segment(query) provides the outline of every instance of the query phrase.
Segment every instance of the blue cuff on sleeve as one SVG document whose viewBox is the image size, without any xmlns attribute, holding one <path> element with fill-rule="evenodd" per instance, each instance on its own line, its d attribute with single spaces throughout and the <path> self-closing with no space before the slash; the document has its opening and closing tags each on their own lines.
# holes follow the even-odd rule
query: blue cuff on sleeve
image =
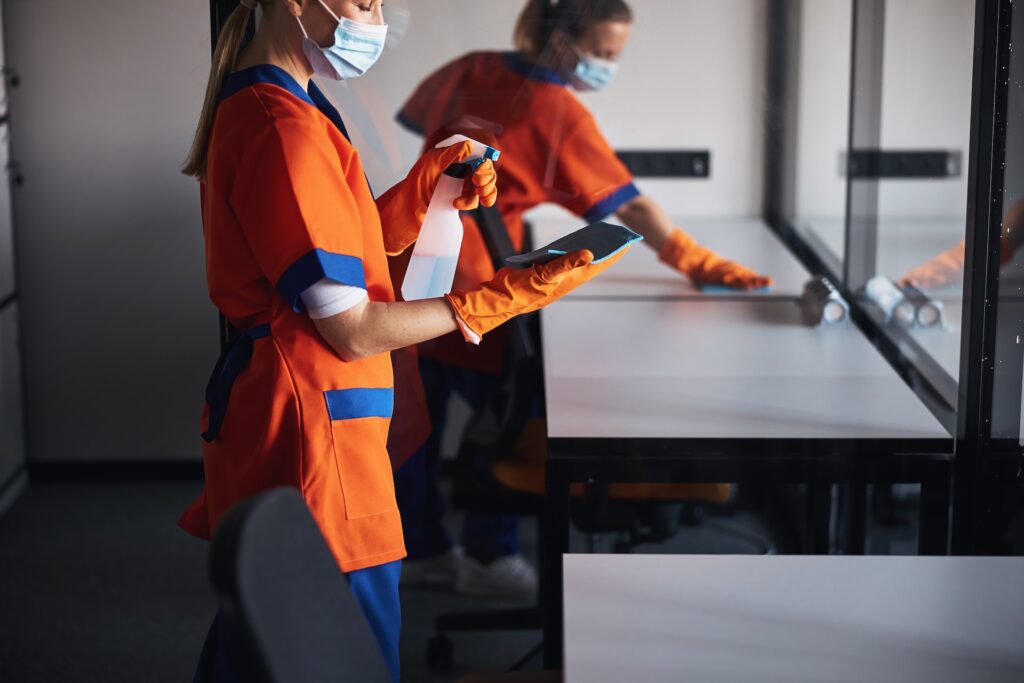
<svg viewBox="0 0 1024 683">
<path fill-rule="evenodd" d="M 333 421 L 373 417 L 388 418 L 392 417 L 394 401 L 394 393 L 392 388 L 371 389 L 367 388 L 354 388 L 356 389 L 334 390 L 324 392 L 330 418 Z"/>
<path fill-rule="evenodd" d="M 404 111 L 400 111 L 396 115 L 395 119 L 400 125 L 409 131 L 422 137 L 425 137 L 424 130 L 422 125 L 412 120 Z"/>
<path fill-rule="evenodd" d="M 589 224 L 603 219 L 614 212 L 623 205 L 640 196 L 641 193 L 634 183 L 630 182 L 616 190 L 610 194 L 593 206 L 584 214 L 584 218 Z"/>
<path fill-rule="evenodd" d="M 365 273 L 361 259 L 352 256 L 332 253 L 318 249 L 314 249 L 295 261 L 279 279 L 276 286 L 279 292 L 297 313 L 303 310 L 301 299 L 302 293 L 314 284 L 325 278 L 345 285 L 366 289 Z"/>
</svg>

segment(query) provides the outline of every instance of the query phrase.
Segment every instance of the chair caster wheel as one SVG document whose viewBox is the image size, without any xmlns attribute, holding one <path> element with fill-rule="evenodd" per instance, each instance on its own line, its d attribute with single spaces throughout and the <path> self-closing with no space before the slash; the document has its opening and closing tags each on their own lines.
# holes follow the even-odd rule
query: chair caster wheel
<svg viewBox="0 0 1024 683">
<path fill-rule="evenodd" d="M 451 669 L 453 665 L 454 653 L 454 647 L 452 641 L 446 636 L 438 634 L 434 636 L 428 641 L 427 648 L 426 660 L 428 668 L 433 671 L 446 671 Z"/>
</svg>

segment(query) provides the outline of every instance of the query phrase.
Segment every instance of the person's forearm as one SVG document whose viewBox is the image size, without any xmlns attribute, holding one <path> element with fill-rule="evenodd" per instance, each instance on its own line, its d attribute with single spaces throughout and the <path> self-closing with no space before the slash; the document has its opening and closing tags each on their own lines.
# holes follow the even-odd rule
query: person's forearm
<svg viewBox="0 0 1024 683">
<path fill-rule="evenodd" d="M 314 322 L 319 332 L 343 359 L 351 361 L 391 351 L 439 337 L 458 329 L 454 312 L 445 299 L 430 299 L 420 301 L 387 303 L 369 302 L 343 314 Z"/>
<path fill-rule="evenodd" d="M 659 253 L 665 243 L 676 228 L 675 224 L 668 215 L 654 200 L 644 196 L 640 196 L 625 204 L 615 213 L 627 227 L 644 237 L 645 244 Z"/>
</svg>

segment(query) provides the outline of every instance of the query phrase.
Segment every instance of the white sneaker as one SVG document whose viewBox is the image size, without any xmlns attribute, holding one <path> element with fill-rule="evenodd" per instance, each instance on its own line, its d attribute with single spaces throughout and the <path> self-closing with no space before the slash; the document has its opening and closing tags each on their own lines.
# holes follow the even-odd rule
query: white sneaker
<svg viewBox="0 0 1024 683">
<path fill-rule="evenodd" d="M 486 566 L 472 557 L 466 557 L 461 564 L 456 585 L 456 591 L 468 595 L 512 599 L 532 599 L 536 597 L 538 589 L 538 578 L 536 570 L 522 554 L 500 557 Z"/>
<path fill-rule="evenodd" d="M 400 587 L 420 587 L 440 589 L 452 589 L 455 584 L 465 557 L 463 548 L 455 544 L 446 552 L 440 555 L 422 560 L 413 561 L 403 560 L 400 581 Z"/>
</svg>

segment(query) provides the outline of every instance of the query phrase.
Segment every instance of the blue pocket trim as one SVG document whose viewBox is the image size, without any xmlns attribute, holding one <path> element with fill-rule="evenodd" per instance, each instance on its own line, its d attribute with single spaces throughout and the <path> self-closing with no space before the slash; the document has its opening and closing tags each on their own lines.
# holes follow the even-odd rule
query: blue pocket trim
<svg viewBox="0 0 1024 683">
<path fill-rule="evenodd" d="M 394 389 L 381 389 L 360 388 L 356 389 L 336 390 L 324 392 L 329 415 L 332 421 L 375 417 L 382 418 L 390 418 L 393 412 L 394 396 Z"/>
<path fill-rule="evenodd" d="M 585 213 L 584 218 L 587 222 L 596 222 L 602 220 L 606 217 L 614 212 L 623 205 L 640 196 L 640 191 L 634 183 L 630 182 L 616 190 L 593 206 Z"/>
<path fill-rule="evenodd" d="M 365 273 L 361 259 L 352 256 L 328 252 L 318 249 L 314 249 L 295 261 L 279 279 L 276 286 L 282 296 L 297 313 L 302 311 L 301 293 L 324 278 L 346 285 L 366 289 Z"/>
</svg>

